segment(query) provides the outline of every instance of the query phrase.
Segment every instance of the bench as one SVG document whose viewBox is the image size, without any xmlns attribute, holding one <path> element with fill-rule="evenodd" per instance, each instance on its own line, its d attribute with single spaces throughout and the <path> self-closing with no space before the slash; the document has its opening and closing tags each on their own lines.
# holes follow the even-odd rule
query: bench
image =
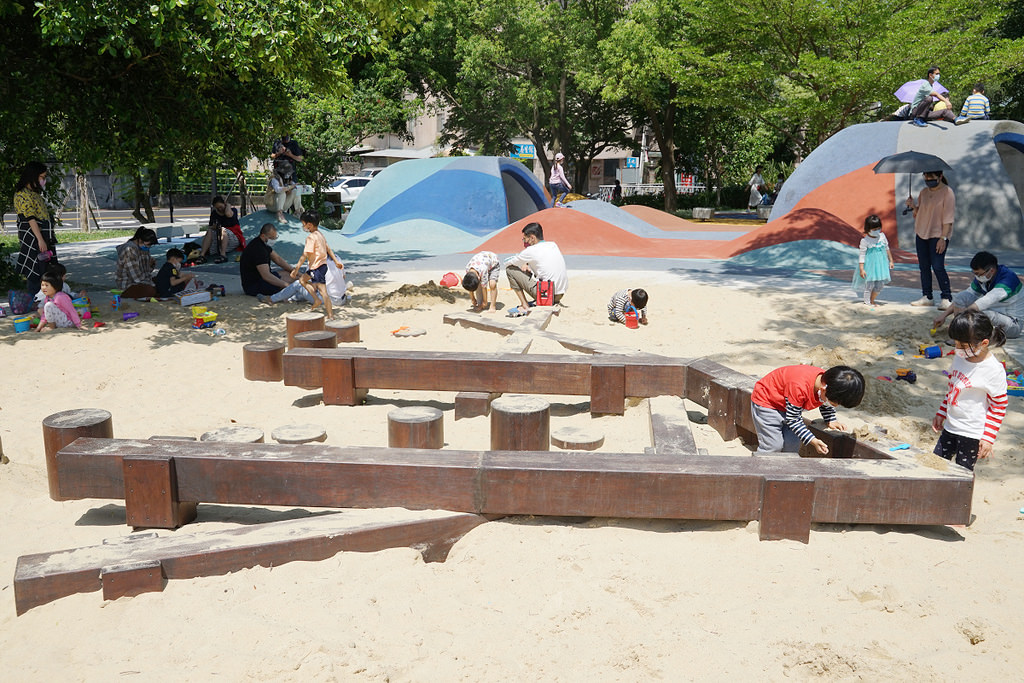
<svg viewBox="0 0 1024 683">
<path fill-rule="evenodd" d="M 681 395 L 686 386 L 687 360 L 639 355 L 539 355 L 351 349 L 296 349 L 285 352 L 282 362 L 284 384 L 310 389 L 323 388 L 323 403 L 330 405 L 357 405 L 363 392 L 370 389 L 389 389 L 570 395 L 590 395 L 592 414 L 624 414 L 626 397 L 646 397 L 662 395 Z"/>
<path fill-rule="evenodd" d="M 169 243 L 174 237 L 190 236 L 191 234 L 205 231 L 207 226 L 205 224 L 194 222 L 178 222 L 165 224 L 159 223 L 146 223 L 141 226 L 154 230 L 158 239 L 165 239 Z"/>
<path fill-rule="evenodd" d="M 444 561 L 452 545 L 469 531 L 487 520 L 477 515 L 436 511 L 389 511 L 387 521 L 381 521 L 379 512 L 355 510 L 245 526 L 241 528 L 167 536 L 145 533 L 105 541 L 102 545 L 22 556 L 18 558 L 14 581 L 15 606 L 18 616 L 32 608 L 72 594 L 102 590 L 104 600 L 162 590 L 167 580 L 219 575 L 255 566 L 272 567 L 295 561 L 318 561 L 342 551 L 367 552 L 399 547 L 415 547 L 421 551 L 425 562 Z"/>
</svg>

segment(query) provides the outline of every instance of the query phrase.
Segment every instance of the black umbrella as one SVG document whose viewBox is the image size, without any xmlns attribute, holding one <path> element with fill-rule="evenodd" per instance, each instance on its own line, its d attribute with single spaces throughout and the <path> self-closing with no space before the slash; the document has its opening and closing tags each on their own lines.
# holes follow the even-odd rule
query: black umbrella
<svg viewBox="0 0 1024 683">
<path fill-rule="evenodd" d="M 909 173 L 944 172 L 953 170 L 945 161 L 935 155 L 913 151 L 907 151 L 882 158 L 873 168 L 874 173 Z M 908 197 L 912 196 L 911 189 L 911 179 L 908 177 Z"/>
</svg>

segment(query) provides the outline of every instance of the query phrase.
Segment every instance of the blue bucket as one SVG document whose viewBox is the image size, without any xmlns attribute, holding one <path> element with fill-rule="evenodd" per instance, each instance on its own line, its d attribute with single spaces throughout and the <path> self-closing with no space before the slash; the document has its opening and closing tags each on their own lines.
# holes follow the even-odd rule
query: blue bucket
<svg viewBox="0 0 1024 683">
<path fill-rule="evenodd" d="M 16 334 L 17 333 L 27 332 L 31 330 L 31 317 L 24 317 L 14 318 L 13 321 Z"/>
</svg>

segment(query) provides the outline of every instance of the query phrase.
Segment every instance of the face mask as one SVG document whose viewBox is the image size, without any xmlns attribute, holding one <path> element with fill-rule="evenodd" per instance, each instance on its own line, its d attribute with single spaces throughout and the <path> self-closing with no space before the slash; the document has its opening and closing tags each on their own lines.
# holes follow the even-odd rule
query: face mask
<svg viewBox="0 0 1024 683">
<path fill-rule="evenodd" d="M 940 74 L 937 73 L 933 75 L 934 82 L 938 82 L 940 78 Z"/>
<path fill-rule="evenodd" d="M 938 186 L 940 180 L 936 179 L 926 179 L 925 182 L 926 186 L 930 188 L 934 188 Z"/>
<path fill-rule="evenodd" d="M 878 237 L 880 234 L 880 230 L 874 229 L 876 230 L 870 230 L 867 234 L 871 237 Z"/>
<path fill-rule="evenodd" d="M 148 245 L 140 245 L 140 249 L 145 252 L 149 252 L 150 250 L 150 246 Z"/>
<path fill-rule="evenodd" d="M 266 243 L 268 246 L 272 246 L 278 241 L 275 239 L 268 239 Z"/>
<path fill-rule="evenodd" d="M 47 181 L 45 177 L 39 180 L 39 182 L 40 187 L 43 191 L 45 189 Z"/>
<path fill-rule="evenodd" d="M 983 284 L 988 282 L 991 278 L 990 276 L 986 275 L 976 275 L 975 277 L 977 281 Z"/>
</svg>

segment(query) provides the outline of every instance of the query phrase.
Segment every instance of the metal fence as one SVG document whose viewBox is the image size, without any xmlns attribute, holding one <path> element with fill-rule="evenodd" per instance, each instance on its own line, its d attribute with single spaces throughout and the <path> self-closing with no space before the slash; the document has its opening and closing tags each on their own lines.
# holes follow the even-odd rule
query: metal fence
<svg viewBox="0 0 1024 683">
<path fill-rule="evenodd" d="M 654 184 L 626 184 L 622 185 L 622 193 L 623 197 L 627 197 L 641 195 L 657 195 L 664 192 L 664 186 L 660 183 Z M 676 193 L 680 195 L 700 193 L 706 190 L 706 185 L 694 183 L 692 184 L 676 184 Z M 614 189 L 615 185 L 599 185 L 598 199 L 608 202 L 612 202 L 612 193 Z"/>
</svg>

